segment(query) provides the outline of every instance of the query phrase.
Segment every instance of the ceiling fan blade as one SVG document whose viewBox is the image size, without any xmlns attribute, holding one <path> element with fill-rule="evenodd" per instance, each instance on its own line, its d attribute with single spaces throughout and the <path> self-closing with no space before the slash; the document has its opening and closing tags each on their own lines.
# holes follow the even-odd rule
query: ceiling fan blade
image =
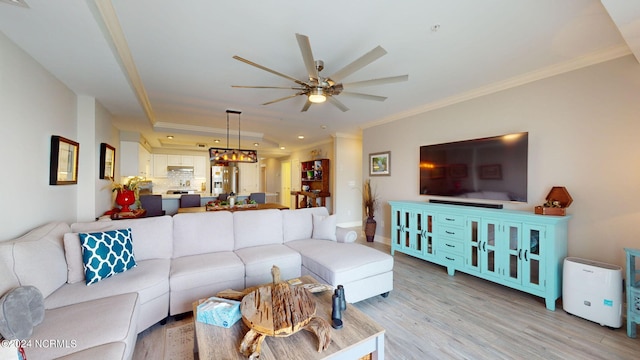
<svg viewBox="0 0 640 360">
<path fill-rule="evenodd" d="M 296 36 L 298 43 L 309 78 L 310 81 L 318 82 L 318 72 L 315 63 L 310 44 L 309 38 L 304 35 L 296 33 Z"/>
<path fill-rule="evenodd" d="M 306 112 L 310 107 L 312 103 L 308 98 L 307 99 L 302 109 L 301 108 L 301 112 Z"/>
<path fill-rule="evenodd" d="M 397 76 L 381 78 L 362 81 L 347 83 L 343 83 L 342 85 L 344 89 L 350 88 L 363 87 L 379 85 L 399 82 L 408 81 L 408 75 L 400 75 L 402 76 Z"/>
<path fill-rule="evenodd" d="M 340 80 L 344 78 L 369 64 L 388 53 L 380 46 L 378 46 L 346 66 L 332 75 L 327 78 L 331 80 L 336 83 L 340 82 Z"/>
<path fill-rule="evenodd" d="M 281 98 L 264 103 L 261 105 L 267 105 L 282 101 L 293 98 L 300 95 L 304 94 L 304 92 L 300 92 L 298 93 Z"/>
<path fill-rule="evenodd" d="M 333 96 L 329 96 L 328 95 L 327 100 L 335 106 L 339 108 L 341 111 L 345 112 L 349 110 L 346 106 L 334 97 Z"/>
<path fill-rule="evenodd" d="M 240 61 L 252 66 L 256 67 L 260 69 L 271 73 L 281 77 L 285 78 L 305 87 L 309 85 L 299 80 L 287 75 L 268 68 L 243 58 L 236 55 L 234 55 L 233 58 Z"/>
<path fill-rule="evenodd" d="M 348 92 L 344 92 L 344 91 L 340 93 L 342 95 L 364 99 L 371 100 L 380 101 L 384 101 L 388 98 L 386 97 L 380 96 L 367 94 Z"/>
<path fill-rule="evenodd" d="M 265 86 L 247 86 L 235 85 L 230 86 L 233 88 L 247 88 L 266 89 L 279 89 L 298 90 L 306 90 L 306 88 L 296 87 L 285 87 Z"/>
</svg>

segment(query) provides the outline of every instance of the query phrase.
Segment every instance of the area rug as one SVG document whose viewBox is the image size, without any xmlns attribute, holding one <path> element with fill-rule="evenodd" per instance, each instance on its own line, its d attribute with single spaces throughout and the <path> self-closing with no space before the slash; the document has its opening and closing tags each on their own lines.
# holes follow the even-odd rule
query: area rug
<svg viewBox="0 0 640 360">
<path fill-rule="evenodd" d="M 164 360 L 194 360 L 194 324 L 191 322 L 171 327 L 167 326 L 165 333 L 165 339 Z"/>
</svg>

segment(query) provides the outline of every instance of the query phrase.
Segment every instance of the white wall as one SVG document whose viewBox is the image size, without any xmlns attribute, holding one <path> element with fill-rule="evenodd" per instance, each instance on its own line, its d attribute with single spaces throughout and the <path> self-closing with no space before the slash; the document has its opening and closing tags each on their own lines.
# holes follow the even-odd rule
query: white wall
<svg viewBox="0 0 640 360">
<path fill-rule="evenodd" d="M 95 192 L 95 208 L 94 217 L 100 217 L 105 211 L 114 207 L 115 194 L 111 190 L 111 181 L 99 179 L 99 172 L 100 144 L 104 142 L 116 148 L 117 148 L 120 142 L 119 131 L 111 123 L 112 115 L 99 103 L 95 101 L 95 141 L 93 145 L 95 164 L 98 166 L 95 169 L 95 175 L 91 178 L 95 180 L 94 186 Z M 120 165 L 116 163 L 115 174 L 116 179 L 120 179 Z"/>
<path fill-rule="evenodd" d="M 332 167 L 334 171 L 333 182 L 334 213 L 337 214 L 337 222 L 340 226 L 349 227 L 362 225 L 363 218 L 362 209 L 362 171 L 361 167 L 362 155 L 362 138 L 338 134 L 334 138 L 334 163 Z"/>
<path fill-rule="evenodd" d="M 0 120 L 3 136 L 0 146 L 3 162 L 3 170 L 0 179 L 0 196 L 2 203 L 0 210 L 0 240 L 7 239 L 24 233 L 32 228 L 53 220 L 76 221 L 77 185 L 49 186 L 50 141 L 52 135 L 59 135 L 73 140 L 77 140 L 76 96 L 67 88 L 0 32 Z"/>
<path fill-rule="evenodd" d="M 51 221 L 64 221 L 69 223 L 79 221 L 90 221 L 112 207 L 112 197 L 109 181 L 98 179 L 100 142 L 106 142 L 114 146 L 119 143 L 118 133 L 111 123 L 111 114 L 92 97 L 76 95 L 0 32 L 0 122 L 2 126 L 3 140 L 0 144 L 0 151 L 3 155 L 3 172 L 0 178 L 0 195 L 3 205 L 0 211 L 0 241 L 19 236 L 31 229 Z M 49 186 L 50 141 L 52 135 L 58 135 L 80 142 L 80 155 L 78 185 Z M 116 163 L 116 173 L 120 167 Z"/>
<path fill-rule="evenodd" d="M 367 153 L 392 150 L 392 176 L 371 178 L 377 188 L 385 207 L 377 217 L 379 235 L 389 238 L 390 207 L 386 202 L 390 200 L 416 200 L 427 201 L 428 197 L 418 195 L 418 176 L 419 146 L 524 131 L 529 131 L 528 203 L 519 205 L 506 204 L 504 207 L 532 211 L 534 206 L 541 205 L 552 186 L 566 186 L 574 201 L 568 211 L 572 216 L 569 231 L 569 255 L 620 265 L 624 265 L 624 247 L 640 247 L 640 142 L 640 65 L 631 55 L 622 58 L 539 81 L 393 122 L 363 130 L 363 173 L 367 174 Z"/>
</svg>

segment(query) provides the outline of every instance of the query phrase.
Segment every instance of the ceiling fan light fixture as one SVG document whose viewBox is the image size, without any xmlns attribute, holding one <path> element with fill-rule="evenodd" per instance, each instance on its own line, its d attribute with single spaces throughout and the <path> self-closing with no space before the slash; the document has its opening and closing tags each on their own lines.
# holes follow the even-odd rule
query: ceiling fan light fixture
<svg viewBox="0 0 640 360">
<path fill-rule="evenodd" d="M 321 87 L 317 87 L 312 89 L 311 89 L 308 96 L 308 100 L 313 103 L 322 103 L 326 101 L 326 97 L 324 93 L 324 89 Z"/>
</svg>

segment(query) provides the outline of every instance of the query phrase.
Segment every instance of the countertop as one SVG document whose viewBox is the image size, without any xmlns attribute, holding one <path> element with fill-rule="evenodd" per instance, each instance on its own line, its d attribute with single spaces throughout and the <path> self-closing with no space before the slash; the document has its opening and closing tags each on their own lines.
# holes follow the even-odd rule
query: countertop
<svg viewBox="0 0 640 360">
<path fill-rule="evenodd" d="M 154 193 L 154 195 L 161 195 L 163 200 L 173 200 L 171 199 L 179 200 L 182 194 L 174 194 L 158 193 Z M 212 198 L 217 198 L 218 194 L 213 194 L 206 192 L 197 192 L 194 194 L 197 194 L 201 195 L 201 199 Z M 250 194 L 239 194 L 236 196 L 240 199 L 248 198 Z M 278 194 L 276 193 L 266 193 L 267 196 L 275 196 Z"/>
</svg>

